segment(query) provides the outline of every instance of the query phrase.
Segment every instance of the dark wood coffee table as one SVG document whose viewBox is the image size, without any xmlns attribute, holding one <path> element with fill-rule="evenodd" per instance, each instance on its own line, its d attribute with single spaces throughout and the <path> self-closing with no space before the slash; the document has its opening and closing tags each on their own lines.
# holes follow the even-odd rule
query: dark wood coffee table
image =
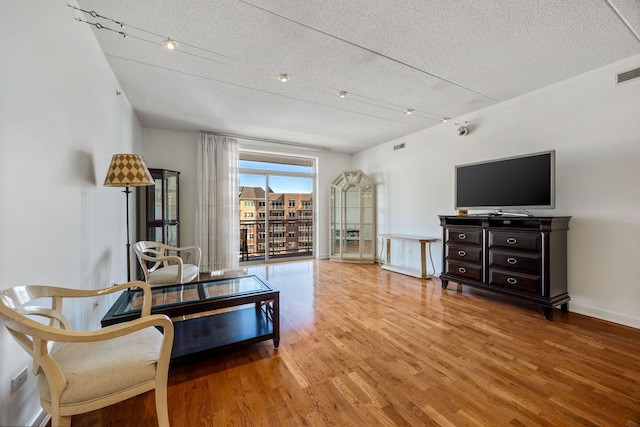
<svg viewBox="0 0 640 427">
<path fill-rule="evenodd" d="M 263 341 L 273 339 L 274 347 L 278 347 L 280 338 L 279 331 L 279 291 L 273 290 L 266 281 L 254 275 L 201 281 L 180 285 L 157 286 L 152 288 L 153 302 L 151 314 L 165 314 L 173 320 L 175 334 L 172 352 L 172 363 L 205 352 L 222 351 Z M 122 294 L 106 314 L 101 321 L 103 327 L 139 318 L 142 304 L 142 291 L 138 289 L 129 289 Z"/>
</svg>

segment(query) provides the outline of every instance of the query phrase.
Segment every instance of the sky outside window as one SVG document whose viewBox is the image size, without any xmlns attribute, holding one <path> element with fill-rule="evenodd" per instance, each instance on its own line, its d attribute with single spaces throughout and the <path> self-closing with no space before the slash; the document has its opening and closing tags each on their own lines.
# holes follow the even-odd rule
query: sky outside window
<svg viewBox="0 0 640 427">
<path fill-rule="evenodd" d="M 276 193 L 312 193 L 312 178 L 304 178 L 288 177 L 269 175 L 269 187 Z M 240 174 L 240 180 L 239 185 L 242 186 L 264 188 L 265 182 L 265 177 L 262 175 Z"/>
<path fill-rule="evenodd" d="M 303 177 L 278 176 L 269 174 L 269 187 L 276 193 L 306 193 L 311 194 L 313 190 L 312 187 L 313 180 L 311 178 Z M 313 167 L 306 166 L 276 163 L 241 160 L 239 164 L 240 168 L 251 169 L 269 170 L 275 172 L 280 171 L 306 173 L 313 173 Z M 265 179 L 264 175 L 258 175 L 243 173 L 240 176 L 239 186 L 258 187 L 264 188 L 265 184 Z"/>
<path fill-rule="evenodd" d="M 276 163 L 253 161 L 247 160 L 239 160 L 239 168 L 268 170 L 279 171 L 295 172 L 306 173 L 313 173 L 313 167 L 311 166 L 294 165 L 290 164 Z"/>
</svg>

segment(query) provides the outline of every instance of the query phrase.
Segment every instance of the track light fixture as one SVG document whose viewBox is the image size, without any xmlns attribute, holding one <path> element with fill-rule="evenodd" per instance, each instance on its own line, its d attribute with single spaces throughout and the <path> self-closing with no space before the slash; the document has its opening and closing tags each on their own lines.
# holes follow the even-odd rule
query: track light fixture
<svg viewBox="0 0 640 427">
<path fill-rule="evenodd" d="M 451 117 L 443 117 L 440 121 L 443 123 L 451 123 L 458 127 L 456 132 L 458 136 L 465 136 L 469 134 L 470 130 L 466 125 L 469 124 L 469 121 L 465 121 L 449 118 Z"/>
<path fill-rule="evenodd" d="M 170 50 L 174 50 L 177 46 L 177 42 L 174 40 L 170 38 L 167 38 L 164 42 L 163 44 L 166 48 Z"/>
<path fill-rule="evenodd" d="M 98 22 L 90 22 L 84 17 L 74 16 L 75 20 L 93 26 L 97 29 L 109 31 L 120 35 L 126 38 L 131 38 L 157 46 L 164 36 L 160 34 L 132 25 L 126 25 L 135 31 L 132 35 L 124 32 L 125 23 L 100 14 L 94 11 L 86 10 L 74 5 L 67 4 L 68 7 L 76 11 L 84 13 L 86 17 L 102 20 L 120 27 L 120 29 L 113 29 Z M 210 56 L 213 55 L 226 57 L 244 65 L 253 65 L 244 62 L 240 59 L 225 55 L 206 48 L 197 46 L 180 41 L 189 48 L 180 52 L 184 55 L 189 55 L 216 63 L 226 63 Z M 390 103 L 381 99 L 370 98 L 361 94 L 356 94 L 352 101 L 367 104 L 373 101 L 382 108 L 392 111 L 396 115 L 401 105 Z M 443 123 L 453 123 L 466 129 L 460 131 L 465 135 L 470 131 L 465 125 L 470 122 L 444 117 L 421 110 L 419 116 L 431 120 L 439 120 Z M 169 50 L 175 50 L 179 44 L 168 36 L 161 44 Z M 281 73 L 278 77 L 279 82 L 287 83 L 291 77 L 286 73 Z M 344 90 L 339 90 L 336 95 L 341 98 L 346 98 L 348 92 Z M 415 108 L 405 108 L 404 114 L 411 115 L 415 113 Z M 328 87 L 323 87 L 322 91 L 326 96 Z M 304 81 L 298 81 L 298 85 L 303 85 Z M 209 78 L 205 76 L 196 76 L 203 78 Z M 191 52 L 195 49 L 198 53 Z M 171 70 L 177 72 L 182 72 L 177 70 Z M 182 73 L 192 75 L 183 71 Z M 230 84 L 232 82 L 224 82 Z"/>
<path fill-rule="evenodd" d="M 466 126 L 460 126 L 457 130 L 457 134 L 460 136 L 464 136 L 468 135 L 469 131 L 468 127 Z"/>
<path fill-rule="evenodd" d="M 443 123 L 452 123 L 457 126 L 461 126 L 465 125 L 469 123 L 468 121 L 464 121 L 455 119 L 448 117 L 444 117 L 439 120 Z"/>
</svg>

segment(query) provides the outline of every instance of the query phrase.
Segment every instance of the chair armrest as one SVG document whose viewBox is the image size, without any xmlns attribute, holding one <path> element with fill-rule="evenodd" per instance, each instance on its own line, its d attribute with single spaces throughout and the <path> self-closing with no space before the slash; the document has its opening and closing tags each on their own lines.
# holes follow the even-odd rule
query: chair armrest
<svg viewBox="0 0 640 427">
<path fill-rule="evenodd" d="M 132 281 L 106 288 L 98 289 L 78 289 L 64 288 L 49 286 L 23 286 L 15 288 L 17 293 L 24 293 L 29 300 L 34 300 L 40 298 L 51 298 L 53 303 L 52 310 L 61 312 L 62 306 L 62 300 L 65 298 L 84 298 L 102 296 L 130 288 L 139 288 L 143 290 L 144 294 L 142 312 L 142 316 L 149 315 L 150 313 L 152 301 L 151 288 L 147 283 L 140 281 Z M 28 308 L 23 311 L 30 311 Z"/>
<path fill-rule="evenodd" d="M 69 342 L 73 343 L 82 342 L 91 342 L 107 340 L 132 333 L 150 327 L 162 327 L 165 340 L 170 338 L 173 343 L 173 322 L 165 315 L 157 314 L 146 316 L 129 321 L 95 330 L 87 331 L 76 331 L 47 326 L 30 319 L 25 320 L 23 324 L 28 327 L 32 323 L 34 328 L 43 340 L 62 343 Z M 36 331 L 26 331 L 29 333 L 36 333 Z"/>
<path fill-rule="evenodd" d="M 201 248 L 197 246 L 188 246 L 190 247 L 185 247 L 180 249 L 188 250 L 192 250 L 195 254 L 194 259 L 194 263 L 192 263 L 198 267 L 200 266 L 201 256 Z"/>
<path fill-rule="evenodd" d="M 68 298 L 69 297 L 88 297 L 105 295 L 132 287 L 145 288 L 150 288 L 145 282 L 137 281 L 133 281 L 106 288 L 98 289 L 75 289 L 50 286 L 21 286 L 14 288 L 20 293 L 24 293 L 28 298 L 30 300 L 41 298 L 56 297 Z"/>
<path fill-rule="evenodd" d="M 173 261 L 177 264 L 183 264 L 183 261 L 181 257 L 175 255 L 165 256 L 149 256 L 145 254 L 138 254 L 139 257 L 144 260 L 156 263 L 165 263 L 168 261 Z"/>
<path fill-rule="evenodd" d="M 191 246 L 175 247 L 167 246 L 167 250 L 186 251 L 186 250 L 201 249 L 197 246 Z"/>
<path fill-rule="evenodd" d="M 202 254 L 201 248 L 196 246 L 195 249 L 196 257 L 196 261 L 195 265 L 199 268 L 201 260 L 201 252 Z"/>
<path fill-rule="evenodd" d="M 143 289 L 147 288 L 152 289 L 144 282 L 134 281 L 132 282 L 128 282 L 106 288 L 98 289 L 80 289 L 60 288 L 53 286 L 31 286 L 29 290 L 31 297 L 43 298 L 55 296 L 65 298 L 84 298 L 109 294 L 130 288 L 139 288 Z"/>
<path fill-rule="evenodd" d="M 199 267 L 201 258 L 201 248 L 198 246 L 187 246 L 183 247 L 167 247 L 167 249 L 175 250 L 180 252 L 187 251 L 193 251 L 195 255 L 194 257 L 195 259 L 193 264 L 194 264 Z"/>
<path fill-rule="evenodd" d="M 81 297 L 102 296 L 131 288 L 138 288 L 143 290 L 143 304 L 141 312 L 141 316 L 146 316 L 150 315 L 152 303 L 152 294 L 150 286 L 146 283 L 141 281 L 130 281 L 132 282 L 127 282 L 107 288 L 95 290 L 70 290 L 64 289 L 57 295 L 64 297 Z"/>
</svg>

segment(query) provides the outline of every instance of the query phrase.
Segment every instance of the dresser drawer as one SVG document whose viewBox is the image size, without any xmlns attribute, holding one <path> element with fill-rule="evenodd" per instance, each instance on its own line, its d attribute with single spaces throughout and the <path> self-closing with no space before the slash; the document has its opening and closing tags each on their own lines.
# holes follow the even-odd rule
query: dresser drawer
<svg viewBox="0 0 640 427">
<path fill-rule="evenodd" d="M 452 228 L 447 228 L 447 242 L 456 244 L 462 244 L 469 245 L 480 246 L 482 242 L 482 230 L 461 228 Z"/>
<path fill-rule="evenodd" d="M 505 248 L 510 250 L 514 250 L 534 252 L 541 252 L 541 237 L 540 233 L 522 233 L 503 231 L 497 231 L 489 230 L 489 248 Z"/>
<path fill-rule="evenodd" d="M 511 270 L 533 275 L 540 275 L 541 269 L 541 255 L 538 253 L 529 253 L 510 251 L 503 251 L 492 249 L 489 252 L 489 267 L 492 268 Z"/>
<path fill-rule="evenodd" d="M 446 244 L 446 259 L 454 261 L 459 261 L 471 263 L 481 264 L 482 249 L 481 247 L 473 246 L 466 246 L 460 245 Z"/>
<path fill-rule="evenodd" d="M 539 276 L 528 275 L 498 270 L 490 268 L 489 271 L 489 284 L 518 291 L 539 295 L 541 294 L 541 280 Z"/>
<path fill-rule="evenodd" d="M 462 263 L 454 262 L 446 260 L 446 271 L 449 275 L 458 277 L 470 280 L 482 281 L 482 269 L 481 265 L 470 265 Z"/>
</svg>

